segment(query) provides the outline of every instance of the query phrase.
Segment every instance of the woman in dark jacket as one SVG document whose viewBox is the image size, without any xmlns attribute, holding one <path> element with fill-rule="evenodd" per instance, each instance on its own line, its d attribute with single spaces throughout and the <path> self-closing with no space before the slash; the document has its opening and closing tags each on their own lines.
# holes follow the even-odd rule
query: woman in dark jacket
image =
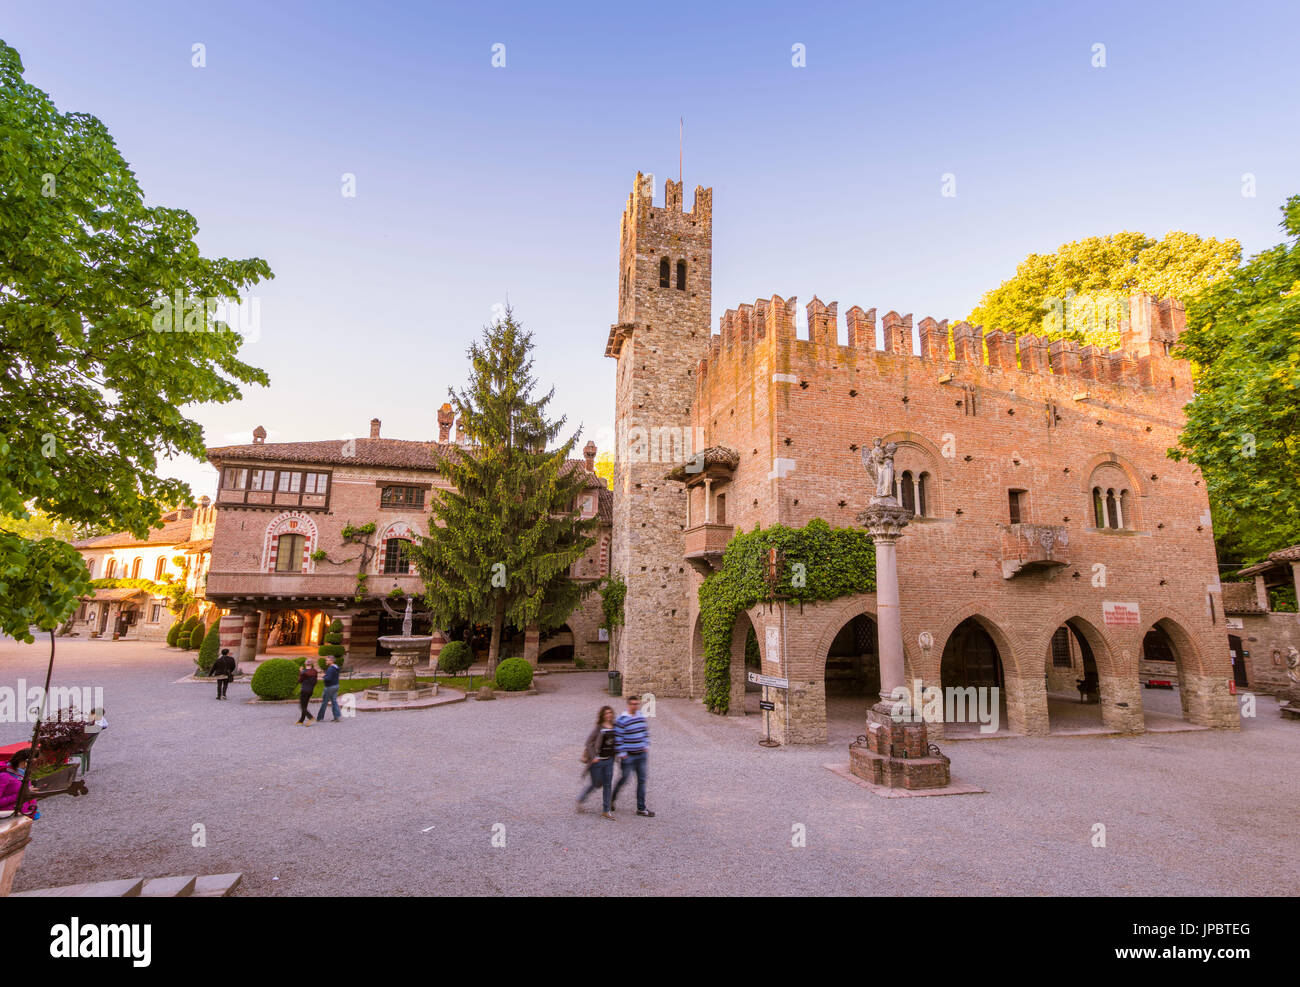
<svg viewBox="0 0 1300 987">
<path fill-rule="evenodd" d="M 602 817 L 609 819 L 614 819 L 611 809 L 611 791 L 615 756 L 614 711 L 611 706 L 603 706 L 599 712 L 595 727 L 586 740 L 581 761 L 588 766 L 589 783 L 577 799 L 577 812 L 584 812 L 584 802 L 599 784 L 602 788 Z"/>
<path fill-rule="evenodd" d="M 305 660 L 300 670 L 299 678 L 300 694 L 299 698 L 301 715 L 297 722 L 309 726 L 314 718 L 308 709 L 309 703 L 317 681 L 318 671 L 314 659 Z"/>
<path fill-rule="evenodd" d="M 233 679 L 237 666 L 228 649 L 222 649 L 219 656 L 214 662 L 211 669 L 211 675 L 217 678 L 217 699 L 222 700 L 227 698 L 226 692 L 229 684 Z"/>
</svg>

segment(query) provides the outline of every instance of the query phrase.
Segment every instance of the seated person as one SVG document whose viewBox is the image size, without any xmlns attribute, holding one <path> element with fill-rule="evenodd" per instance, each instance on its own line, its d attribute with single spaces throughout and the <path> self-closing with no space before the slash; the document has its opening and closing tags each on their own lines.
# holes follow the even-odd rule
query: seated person
<svg viewBox="0 0 1300 987">
<path fill-rule="evenodd" d="M 30 764 L 31 748 L 23 748 L 12 755 L 7 766 L 0 773 L 0 812 L 7 816 L 15 809 L 23 778 Z M 28 800 L 19 811 L 23 814 L 39 818 L 35 800 Z"/>
</svg>

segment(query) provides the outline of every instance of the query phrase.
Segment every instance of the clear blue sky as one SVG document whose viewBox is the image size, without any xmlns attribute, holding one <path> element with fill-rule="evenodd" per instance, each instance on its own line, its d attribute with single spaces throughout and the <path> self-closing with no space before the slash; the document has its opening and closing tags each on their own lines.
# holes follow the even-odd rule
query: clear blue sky
<svg viewBox="0 0 1300 987">
<path fill-rule="evenodd" d="M 186 208 L 197 217 L 206 254 L 268 259 L 277 279 L 260 287 L 260 336 L 244 353 L 273 380 L 232 405 L 193 409 L 212 445 L 246 441 L 259 423 L 275 442 L 363 434 L 374 415 L 390 437 L 436 436 L 435 409 L 465 372 L 465 347 L 506 297 L 537 340 L 537 370 L 563 412 L 607 449 L 612 439 L 614 365 L 602 352 L 616 310 L 618 219 L 636 170 L 676 176 L 678 116 L 686 117 L 685 182 L 715 188 L 713 313 L 773 293 L 942 317 L 961 317 L 1029 252 L 1048 252 L 1064 241 L 1132 228 L 1158 236 L 1171 229 L 1239 239 L 1248 255 L 1280 240 L 1278 205 L 1300 189 L 1300 126 L 1295 76 L 1298 3 L 1137 3 L 571 4 L 1 2 L 0 37 L 21 52 L 29 78 L 65 109 L 89 112 L 104 120 L 152 202 Z M 216 475 L 203 464 L 176 461 L 167 468 L 211 495 Z M 356 198 L 340 195 L 342 174 L 356 174 Z M 942 174 L 956 175 L 956 198 L 940 196 Z M 506 45 L 506 68 L 491 67 L 493 44 Z M 1240 194 L 1245 172 L 1256 175 L 1257 197 Z M 791 66 L 793 44 L 806 46 L 806 68 Z M 1106 68 L 1092 67 L 1093 44 L 1105 44 Z M 193 44 L 206 46 L 206 67 L 191 66 Z"/>
</svg>

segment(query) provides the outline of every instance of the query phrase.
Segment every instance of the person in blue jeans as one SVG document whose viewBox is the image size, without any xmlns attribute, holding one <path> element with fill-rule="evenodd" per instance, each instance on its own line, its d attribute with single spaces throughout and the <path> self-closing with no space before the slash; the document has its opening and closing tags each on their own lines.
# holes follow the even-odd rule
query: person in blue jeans
<svg viewBox="0 0 1300 987">
<path fill-rule="evenodd" d="M 332 656 L 325 657 L 326 665 L 323 675 L 323 692 L 321 702 L 316 719 L 323 722 L 327 704 L 332 707 L 334 722 L 338 722 L 341 717 L 340 707 L 338 701 L 340 669 Z"/>
<path fill-rule="evenodd" d="M 610 812 L 614 813 L 617 796 L 633 771 L 637 777 L 637 816 L 652 817 L 656 814 L 646 807 L 646 790 L 649 738 L 647 721 L 640 711 L 641 702 L 638 694 L 627 697 L 627 710 L 617 718 L 614 724 L 616 755 L 620 765 L 620 777 L 610 799 Z"/>
<path fill-rule="evenodd" d="M 611 791 L 616 750 L 615 739 L 615 714 L 611 706 L 602 706 L 599 712 L 596 725 L 586 740 L 581 761 L 587 766 L 588 783 L 577 799 L 577 812 L 583 812 L 585 801 L 599 785 L 602 789 L 602 818 L 613 819 L 611 808 Z"/>
</svg>

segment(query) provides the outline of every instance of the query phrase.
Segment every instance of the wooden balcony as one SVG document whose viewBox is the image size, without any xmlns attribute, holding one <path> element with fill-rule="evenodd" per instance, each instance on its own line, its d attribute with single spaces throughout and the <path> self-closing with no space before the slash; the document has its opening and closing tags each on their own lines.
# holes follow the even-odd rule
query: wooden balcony
<svg viewBox="0 0 1300 987">
<path fill-rule="evenodd" d="M 734 532 L 734 526 L 708 523 L 700 524 L 688 529 L 684 533 L 684 558 L 698 571 L 705 575 L 720 567 L 724 551 Z"/>
<path fill-rule="evenodd" d="M 1047 525 L 1019 523 L 999 526 L 1002 530 L 1001 550 L 1002 572 L 1004 579 L 1010 579 L 1020 574 L 1068 565 L 1068 534 L 1065 525 Z"/>
<path fill-rule="evenodd" d="M 355 604 L 357 573 L 324 572 L 308 573 L 295 572 L 283 573 L 224 571 L 210 571 L 207 575 L 206 598 L 222 606 L 295 603 L 304 607 Z M 423 584 L 417 575 L 371 574 L 367 578 L 366 600 L 376 601 L 390 592 L 395 584 L 405 592 L 418 596 L 423 590 Z"/>
</svg>

